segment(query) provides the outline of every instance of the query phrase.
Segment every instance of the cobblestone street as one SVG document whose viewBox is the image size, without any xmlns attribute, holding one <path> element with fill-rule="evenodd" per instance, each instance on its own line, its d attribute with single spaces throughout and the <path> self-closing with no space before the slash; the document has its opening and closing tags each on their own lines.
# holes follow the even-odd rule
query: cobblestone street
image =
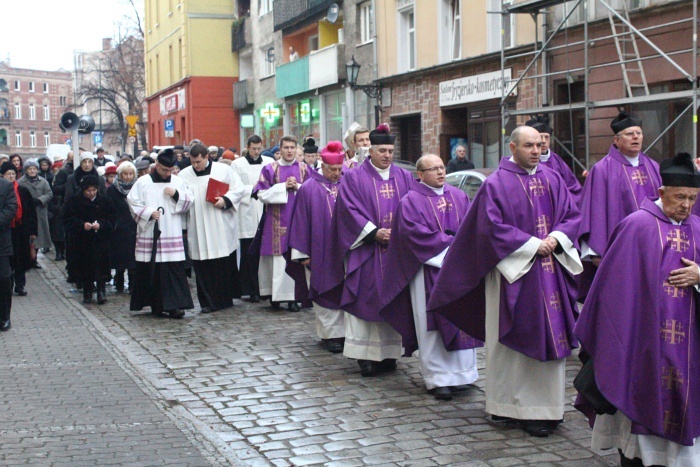
<svg viewBox="0 0 700 467">
<path fill-rule="evenodd" d="M 2 411 L 0 464 L 64 464 L 295 465 L 413 465 L 418 466 L 447 465 L 501 466 L 522 465 L 617 465 L 617 452 L 595 452 L 590 449 L 590 431 L 584 418 L 568 404 L 564 424 L 549 438 L 532 438 L 522 431 L 494 426 L 484 412 L 483 363 L 478 383 L 449 402 L 437 401 L 424 389 L 415 358 L 401 359 L 396 373 L 373 378 L 361 378 L 356 362 L 324 351 L 315 335 L 314 315 L 308 309 L 296 314 L 239 301 L 233 309 L 207 314 L 189 311 L 184 320 L 155 319 L 149 312 L 135 313 L 128 311 L 128 294 L 116 294 L 109 285 L 107 305 L 81 305 L 82 294 L 71 291 L 63 272 L 64 263 L 41 258 L 42 269 L 28 274 L 28 297 L 14 297 L 11 332 L 0 334 Z M 570 382 L 577 371 L 577 361 L 571 358 L 566 372 Z M 568 398 L 571 402 L 576 394 L 569 383 Z"/>
</svg>

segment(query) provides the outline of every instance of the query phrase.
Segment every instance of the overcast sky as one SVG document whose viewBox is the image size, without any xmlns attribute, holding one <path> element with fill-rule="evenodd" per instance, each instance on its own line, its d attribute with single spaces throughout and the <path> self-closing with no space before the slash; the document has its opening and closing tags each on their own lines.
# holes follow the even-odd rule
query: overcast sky
<svg viewBox="0 0 700 467">
<path fill-rule="evenodd" d="M 102 45 L 102 37 L 117 37 L 117 27 L 119 23 L 130 24 L 124 19 L 125 15 L 133 17 L 133 10 L 127 0 L 10 0 L 2 2 L 2 14 L 3 20 L 0 26 L 0 61 L 10 58 L 12 67 L 46 70 L 57 70 L 61 68 L 73 71 L 73 50 L 93 51 L 100 50 Z M 142 20 L 143 20 L 143 0 L 136 0 Z"/>
</svg>

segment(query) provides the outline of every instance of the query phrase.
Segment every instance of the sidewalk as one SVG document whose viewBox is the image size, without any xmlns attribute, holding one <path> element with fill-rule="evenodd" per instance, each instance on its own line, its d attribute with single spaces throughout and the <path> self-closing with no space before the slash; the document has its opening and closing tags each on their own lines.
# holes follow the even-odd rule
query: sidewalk
<svg viewBox="0 0 700 467">
<path fill-rule="evenodd" d="M 425 391 L 416 358 L 401 358 L 396 373 L 363 379 L 355 361 L 323 350 L 315 334 L 314 315 L 309 309 L 296 313 L 270 310 L 266 303 L 254 304 L 239 301 L 233 308 L 209 314 L 188 311 L 183 320 L 157 319 L 148 312 L 129 312 L 129 294 L 118 294 L 108 285 L 108 304 L 81 306 L 82 294 L 71 292 L 61 263 L 41 258 L 44 270 L 32 272 L 28 282 L 29 297 L 15 299 L 12 331 L 0 335 L 0 351 L 12 357 L 0 367 L 0 389 L 7 421 L 0 415 L 0 465 L 10 462 L 86 464 L 142 464 L 290 466 L 314 465 L 335 466 L 395 465 L 406 466 L 517 466 L 522 465 L 591 466 L 618 465 L 617 451 L 596 452 L 590 449 L 591 431 L 584 417 L 570 406 L 576 392 L 570 384 L 580 365 L 574 357 L 567 364 L 567 402 L 564 424 L 549 438 L 534 438 L 519 430 L 494 426 L 484 411 L 484 384 L 483 349 L 478 352 L 480 379 L 467 391 L 448 402 L 436 400 Z"/>
<path fill-rule="evenodd" d="M 0 426 L 0 461 L 3 465 L 26 464 L 44 465 L 55 464 L 84 465 L 123 464 L 136 465 L 205 465 L 220 464 L 222 460 L 216 449 L 193 442 L 194 434 L 167 412 L 171 409 L 158 394 L 141 382 L 128 361 L 112 350 L 112 346 L 74 301 L 69 301 L 55 293 L 53 286 L 45 282 L 45 271 L 32 270 L 28 275 L 28 297 L 13 297 L 12 329 L 0 335 Z"/>
</svg>

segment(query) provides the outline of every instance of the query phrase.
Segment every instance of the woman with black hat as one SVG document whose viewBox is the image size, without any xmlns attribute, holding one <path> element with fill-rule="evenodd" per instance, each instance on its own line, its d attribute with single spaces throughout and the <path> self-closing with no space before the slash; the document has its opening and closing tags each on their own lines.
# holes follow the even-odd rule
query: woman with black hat
<svg viewBox="0 0 700 467">
<path fill-rule="evenodd" d="M 17 179 L 18 168 L 10 162 L 4 162 L 0 167 L 0 176 L 13 183 L 18 205 L 18 210 L 16 216 L 11 225 L 13 253 L 11 263 L 14 273 L 14 292 L 20 296 L 26 296 L 26 271 L 32 268 L 34 261 L 31 251 L 32 243 L 38 232 L 37 214 L 32 196 L 27 188 L 18 184 Z"/>
<path fill-rule="evenodd" d="M 83 303 L 91 303 L 93 291 L 97 282 L 97 303 L 102 304 L 106 302 L 106 296 L 105 283 L 109 280 L 111 272 L 109 262 L 110 241 L 114 230 L 116 219 L 116 210 L 111 200 L 99 192 L 99 177 L 89 174 L 82 177 L 80 183 L 80 191 L 67 200 L 64 207 L 63 216 L 65 229 L 70 236 L 74 262 L 73 272 L 78 280 L 83 283 Z"/>
</svg>

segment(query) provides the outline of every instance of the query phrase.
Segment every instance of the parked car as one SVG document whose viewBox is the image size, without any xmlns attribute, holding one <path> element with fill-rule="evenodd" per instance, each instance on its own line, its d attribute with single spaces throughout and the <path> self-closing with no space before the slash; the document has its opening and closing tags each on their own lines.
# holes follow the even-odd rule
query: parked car
<svg viewBox="0 0 700 467">
<path fill-rule="evenodd" d="M 407 160 L 395 160 L 394 159 L 393 164 L 400 168 L 404 169 L 408 171 L 415 176 L 413 177 L 416 178 L 416 168 L 415 163 L 412 162 Z"/>
<path fill-rule="evenodd" d="M 458 188 L 465 192 L 471 201 L 486 178 L 488 176 L 496 170 L 492 168 L 481 168 L 479 169 L 473 169 L 454 172 L 446 175 L 445 182 L 450 185 Z"/>
</svg>

